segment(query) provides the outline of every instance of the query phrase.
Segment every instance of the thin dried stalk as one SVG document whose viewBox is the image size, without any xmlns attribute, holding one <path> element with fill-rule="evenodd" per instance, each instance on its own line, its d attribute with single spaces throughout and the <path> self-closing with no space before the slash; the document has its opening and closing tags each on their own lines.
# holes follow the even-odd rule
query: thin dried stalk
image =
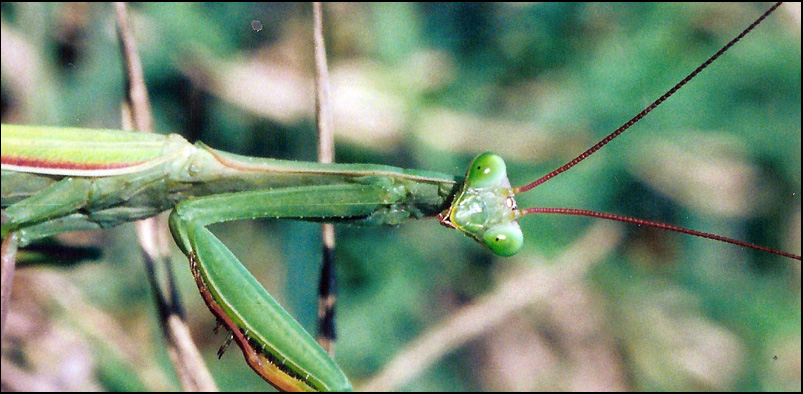
<svg viewBox="0 0 803 394">
<path fill-rule="evenodd" d="M 13 285 L 13 280 L 15 268 L 18 240 L 17 234 L 10 231 L 2 241 L 1 253 L 2 259 L 2 277 L 0 277 L 0 335 L 4 332 L 7 314 L 10 306 L 10 297 Z"/>
<path fill-rule="evenodd" d="M 332 112 L 329 100 L 329 79 L 323 30 L 322 2 L 313 2 L 314 35 L 314 48 L 316 76 L 315 80 L 316 96 L 316 115 L 319 141 L 318 150 L 318 160 L 322 163 L 332 163 L 334 159 L 334 142 Z M 323 244 L 322 248 L 323 258 L 319 291 L 319 302 L 318 313 L 319 323 L 318 342 L 330 355 L 334 355 L 334 344 L 336 337 L 334 326 L 334 320 L 336 296 L 336 282 L 333 257 L 333 253 L 335 245 L 335 234 L 333 225 L 324 223 L 321 227 Z"/>
<path fill-rule="evenodd" d="M 157 216 L 137 222 L 136 227 L 145 258 L 147 272 L 153 290 L 168 351 L 184 391 L 218 391 L 213 379 L 190 335 L 181 306 L 169 257 L 167 222 L 164 216 Z M 124 59 L 125 66 L 127 102 L 123 104 L 123 121 L 125 129 L 132 129 L 144 132 L 152 132 L 152 115 L 140 60 L 137 53 L 136 44 L 128 22 L 128 16 L 126 3 L 116 1 L 115 6 L 120 44 Z M 163 292 L 159 283 L 158 272 L 164 272 L 167 290 Z"/>
</svg>

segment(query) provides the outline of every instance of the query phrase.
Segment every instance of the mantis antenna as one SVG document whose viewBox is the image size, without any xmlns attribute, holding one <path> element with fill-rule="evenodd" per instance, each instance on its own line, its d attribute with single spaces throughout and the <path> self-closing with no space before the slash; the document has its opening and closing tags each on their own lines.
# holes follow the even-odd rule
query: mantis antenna
<svg viewBox="0 0 803 394">
<path fill-rule="evenodd" d="M 584 160 L 617 137 L 647 115 L 691 80 L 744 37 L 783 3 L 776 3 L 737 36 L 725 45 L 713 55 L 664 94 L 627 122 L 593 146 L 569 162 L 525 186 L 513 188 L 512 192 L 516 194 L 526 192 L 564 172 Z M 538 208 L 519 209 L 517 217 L 535 213 L 546 213 L 583 216 L 612 220 L 668 230 L 742 246 L 794 259 L 801 260 L 801 256 L 742 241 L 658 222 L 648 220 L 581 209 L 553 208 Z"/>
</svg>

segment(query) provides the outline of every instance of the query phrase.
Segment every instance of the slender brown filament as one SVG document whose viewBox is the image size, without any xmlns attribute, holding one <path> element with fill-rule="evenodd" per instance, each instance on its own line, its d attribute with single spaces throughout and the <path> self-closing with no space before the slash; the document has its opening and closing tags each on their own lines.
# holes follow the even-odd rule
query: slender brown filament
<svg viewBox="0 0 803 394">
<path fill-rule="evenodd" d="M 520 211 L 519 216 L 535 213 L 541 213 L 583 216 L 606 219 L 667 230 L 719 241 L 766 252 L 801 261 L 801 256 L 750 243 L 712 234 L 684 228 L 667 224 L 643 219 L 580 209 L 554 208 L 528 208 Z"/>
<path fill-rule="evenodd" d="M 517 194 L 527 191 L 541 184 L 574 166 L 591 155 L 611 141 L 640 120 L 671 96 L 708 66 L 752 30 L 783 3 L 780 2 L 775 4 L 749 26 L 693 71 L 668 91 L 634 117 L 628 121 L 612 133 L 574 159 L 557 169 L 547 174 L 533 182 L 523 187 L 514 188 L 513 192 Z"/>
<path fill-rule="evenodd" d="M 528 191 L 567 170 L 593 154 L 635 124 L 676 92 L 744 37 L 782 4 L 780 2 L 775 4 L 737 36 L 725 45 L 713 55 L 659 98 L 635 116 L 602 140 L 569 162 L 525 186 L 511 189 L 517 194 Z M 580 209 L 554 208 L 528 208 L 520 211 L 520 216 L 533 213 L 547 213 L 593 217 L 635 224 L 673 231 L 719 241 L 762 251 L 801 261 L 801 256 L 792 254 L 750 243 L 716 235 L 653 221 Z"/>
</svg>

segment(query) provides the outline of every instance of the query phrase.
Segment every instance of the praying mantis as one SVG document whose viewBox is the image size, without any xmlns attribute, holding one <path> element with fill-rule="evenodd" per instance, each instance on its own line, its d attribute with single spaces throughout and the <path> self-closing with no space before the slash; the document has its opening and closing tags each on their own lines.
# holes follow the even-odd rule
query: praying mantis
<svg viewBox="0 0 803 394">
<path fill-rule="evenodd" d="M 557 242 L 559 243 L 561 241 L 557 241 L 541 238 L 543 237 L 539 237 L 539 244 L 542 244 L 542 242 L 547 244 L 545 249 L 542 249 L 548 251 L 550 247 L 549 243 L 553 243 Z M 731 250 L 729 249 L 724 249 L 726 248 L 719 245 L 714 248 L 716 248 L 716 252 L 703 252 L 703 255 L 706 255 L 706 253 L 717 253 L 715 254 L 724 253 L 735 253 L 733 252 L 722 252 L 725 250 Z M 791 149 L 796 151 L 799 152 L 799 127 L 798 125 L 797 134 L 798 134 L 797 139 L 798 137 L 797 144 L 797 149 L 795 149 L 795 142 L 793 141 L 788 144 L 791 145 Z M 557 226 L 556 222 L 552 221 L 554 220 L 550 218 L 548 219 L 543 219 L 541 220 L 546 221 L 547 228 L 552 228 L 553 226 Z M 481 249 L 480 249 L 468 252 L 461 252 L 461 254 L 466 253 L 470 254 L 469 255 L 473 254 L 477 254 L 486 255 L 484 254 L 488 252 Z M 526 234 L 531 233 L 532 229 L 534 228 L 534 224 L 524 224 L 525 226 L 524 233 Z M 453 238 L 455 239 L 451 239 L 446 243 L 450 244 L 454 242 L 464 242 L 464 240 L 462 240 L 458 237 Z M 661 155 L 655 152 L 655 156 L 651 156 L 654 154 L 650 153 L 647 153 L 648 157 L 654 158 L 656 159 L 661 157 Z M 434 260 L 428 260 L 431 261 L 443 261 L 447 259 L 445 258 L 441 256 L 442 257 L 436 258 L 431 257 L 429 258 Z M 358 264 L 356 267 L 352 265 L 352 270 L 358 270 L 363 269 L 363 266 Z M 553 205 L 565 206 L 570 205 L 574 206 L 576 204 L 569 204 L 565 202 L 563 202 L 559 204 L 555 204 Z M 590 207 L 587 205 L 582 205 L 581 202 L 583 201 L 579 201 L 576 205 L 579 207 L 584 207 L 582 208 Z M 359 229 L 348 229 L 345 231 L 352 232 L 359 232 L 363 230 Z M 616 176 L 610 176 L 606 179 L 609 181 L 615 181 Z M 799 190 L 799 171 L 798 169 L 797 178 L 797 190 Z M 541 198 L 546 198 L 547 200 L 550 198 L 548 192 L 549 194 L 548 190 L 546 196 L 541 196 Z M 414 240 L 410 241 L 403 241 L 406 242 L 410 242 L 415 245 L 420 245 Z M 416 254 L 416 258 L 420 259 L 423 257 L 417 254 L 419 253 L 414 253 L 412 254 Z M 378 269 L 375 267 L 371 266 L 369 267 L 365 267 L 365 269 Z M 561 225 L 565 225 L 565 224 L 567 220 L 563 219 L 561 223 Z M 798 197 L 797 196 L 798 205 L 797 205 L 799 208 L 799 192 L 797 193 Z M 798 45 L 798 54 L 797 58 L 799 63 L 799 42 Z M 587 191 L 583 192 L 574 191 L 575 194 L 580 193 L 587 193 Z M 357 273 L 352 273 L 352 275 L 355 275 L 359 278 L 359 272 Z M 728 150 L 732 148 L 733 147 L 729 148 L 726 143 L 726 147 L 723 149 Z M 797 167 L 799 170 L 799 155 L 797 159 L 798 163 Z M 646 138 L 639 141 L 643 142 L 647 142 Z M 298 246 L 295 242 L 291 247 L 295 247 Z M 576 231 L 576 228 L 572 229 L 567 230 L 569 231 Z M 344 335 L 344 340 L 349 341 L 346 337 L 348 336 Z M 569 175 L 568 174 L 563 176 L 560 178 L 565 178 Z M 364 249 L 362 249 L 358 248 L 357 251 L 364 251 Z M 352 339 L 352 341 L 363 340 L 361 339 Z M 343 325 L 349 326 L 350 324 L 347 323 L 345 324 L 340 323 Z M 349 331 L 348 328 L 343 328 L 344 331 Z M 637 168 L 632 171 L 637 172 L 639 172 Z M 694 241 L 695 247 L 699 247 L 696 245 L 697 241 Z M 557 182 L 558 181 L 551 181 L 550 184 Z M 660 253 L 656 252 L 659 257 L 662 254 Z M 365 319 L 364 315 L 362 318 L 357 318 L 363 320 Z M 639 95 L 644 95 L 646 94 L 640 92 Z M 628 138 L 632 137 L 634 136 L 630 135 L 625 138 Z M 791 163 L 790 166 L 794 167 L 794 163 Z M 655 187 L 660 190 L 660 185 Z M 798 88 L 798 100 L 799 98 L 799 86 Z M 568 198 L 576 199 L 576 197 L 568 197 Z M 543 204 L 539 203 L 538 205 L 549 205 L 547 204 Z M 438 228 L 439 232 L 444 230 L 439 228 Z M 632 165 L 635 167 L 639 167 L 639 165 Z M 344 309 L 348 310 L 348 306 L 342 309 Z M 521 165 L 516 165 L 516 167 L 521 167 Z M 352 254 L 356 253 L 360 253 L 358 252 L 351 252 Z M 583 177 L 582 173 L 580 173 L 581 178 Z M 798 113 L 798 122 L 799 120 L 799 111 Z M 794 137 L 794 131 L 791 136 Z M 639 140 L 639 137 L 634 137 L 638 140 Z M 577 171 L 580 169 L 576 169 L 572 171 Z M 424 235 L 424 238 L 427 238 L 427 235 Z M 444 248 L 444 246 L 442 246 L 438 247 L 440 248 Z M 600 170 L 600 168 L 598 168 L 594 170 Z M 522 181 L 520 180 L 522 179 L 527 179 L 525 178 L 522 178 L 518 180 Z M 728 225 L 724 225 L 722 226 L 728 227 Z M 789 57 L 794 58 L 794 55 Z M 665 115 L 666 116 L 668 117 L 672 115 Z M 547 186 L 542 187 L 547 189 Z M 555 245 L 550 246 L 555 248 Z M 656 115 L 652 114 L 651 117 Z M 530 172 L 530 169 L 526 170 Z M 455 170 L 451 172 L 454 172 L 458 170 Z M 587 189 L 590 186 L 586 186 Z M 543 232 L 545 230 L 539 230 Z M 608 278 L 606 279 L 610 280 L 612 279 Z M 792 320 L 794 320 L 794 317 L 792 317 Z M 799 316 L 798 318 L 798 324 L 799 322 Z M 382 320 L 380 317 L 378 320 Z M 445 246 L 446 247 L 452 247 L 450 246 Z M 353 276 L 352 276 L 352 281 L 353 279 L 354 281 Z M 799 310 L 798 312 L 798 317 L 799 315 Z M 666 127 L 670 127 L 668 126 L 663 126 Z M 458 171 L 462 171 L 464 170 L 460 170 Z M 563 198 L 567 198 L 567 197 L 563 197 Z M 400 230 L 398 231 L 402 231 L 404 230 Z M 426 257 L 422 258 L 426 259 Z M 695 258 L 691 258 L 689 259 L 693 259 Z M 357 345 L 353 345 L 351 346 L 355 346 Z M 590 173 L 589 175 L 586 176 L 590 176 Z M 542 224 L 543 226 L 543 223 L 539 223 Z M 460 147 L 457 148 L 460 149 Z M 415 228 L 418 229 L 418 227 Z M 358 243 L 360 243 L 359 240 Z M 373 263 L 376 264 L 376 262 Z M 419 265 L 421 264 L 420 262 Z"/>
</svg>

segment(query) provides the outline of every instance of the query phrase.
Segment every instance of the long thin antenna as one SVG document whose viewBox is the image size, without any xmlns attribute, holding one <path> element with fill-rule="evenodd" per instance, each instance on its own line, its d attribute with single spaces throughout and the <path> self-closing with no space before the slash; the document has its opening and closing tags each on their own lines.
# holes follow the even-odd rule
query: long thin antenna
<svg viewBox="0 0 803 394">
<path fill-rule="evenodd" d="M 640 120 L 696 76 L 736 43 L 744 37 L 782 4 L 780 2 L 775 4 L 739 34 L 668 91 L 638 114 L 602 140 L 566 164 L 525 186 L 512 189 L 514 193 L 520 193 L 528 191 L 567 170 L 588 157 L 604 146 Z M 719 241 L 766 252 L 800 261 L 801 256 L 746 242 L 717 235 L 689 229 L 667 224 L 643 219 L 580 209 L 558 208 L 527 208 L 519 211 L 518 216 L 536 213 L 559 214 L 591 217 L 617 221 L 667 230 L 700 237 Z"/>
<path fill-rule="evenodd" d="M 533 182 L 523 187 L 513 188 L 513 193 L 520 193 L 525 192 L 541 184 L 563 172 L 569 169 L 591 155 L 611 141 L 640 120 L 677 91 L 697 75 L 752 30 L 783 3 L 779 2 L 775 4 L 742 32 L 723 47 L 663 95 L 619 128 L 592 147 L 574 159 L 557 169 L 547 174 Z"/>
<path fill-rule="evenodd" d="M 617 221 L 667 230 L 691 235 L 719 241 L 762 251 L 801 261 L 801 256 L 746 242 L 708 233 L 698 231 L 653 221 L 637 218 L 579 209 L 555 208 L 527 208 L 519 211 L 519 216 L 535 213 L 545 213 L 593 217 Z"/>
</svg>

